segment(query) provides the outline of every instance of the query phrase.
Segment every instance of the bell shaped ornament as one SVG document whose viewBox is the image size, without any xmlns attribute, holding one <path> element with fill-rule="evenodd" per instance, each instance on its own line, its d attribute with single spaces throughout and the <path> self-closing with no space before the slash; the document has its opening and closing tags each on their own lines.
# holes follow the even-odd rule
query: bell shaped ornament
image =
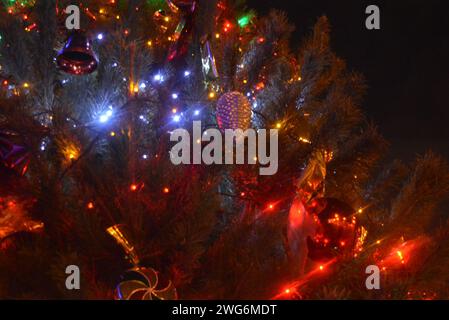
<svg viewBox="0 0 449 320">
<path fill-rule="evenodd" d="M 97 68 L 98 64 L 98 60 L 93 50 L 92 43 L 85 33 L 80 31 L 76 31 L 70 35 L 64 47 L 58 55 L 57 58 L 57 63 L 60 69 L 64 72 L 75 75 L 85 75 L 94 72 Z"/>
</svg>

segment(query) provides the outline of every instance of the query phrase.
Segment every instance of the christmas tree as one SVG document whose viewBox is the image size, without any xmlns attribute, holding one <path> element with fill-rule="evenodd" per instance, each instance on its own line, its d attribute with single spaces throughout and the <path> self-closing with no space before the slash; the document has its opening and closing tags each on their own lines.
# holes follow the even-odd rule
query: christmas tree
<svg viewBox="0 0 449 320">
<path fill-rule="evenodd" d="M 67 30 L 71 1 L 55 0 L 15 1 L 3 0 L 0 7 L 0 298 L 15 299 L 175 299 L 448 299 L 449 230 L 446 211 L 449 197 L 449 168 L 444 159 L 430 152 L 410 164 L 383 159 L 389 145 L 360 110 L 367 87 L 362 76 L 353 71 L 332 51 L 330 25 L 325 16 L 318 19 L 300 48 L 294 52 L 289 44 L 293 28 L 283 12 L 274 11 L 260 17 L 240 0 L 96 0 L 76 2 L 81 14 L 80 30 Z M 228 129 L 275 129 L 278 134 L 279 164 L 275 175 L 261 175 L 259 158 L 239 165 L 173 164 L 171 133 L 177 129 L 193 130 L 193 121 L 200 121 L 204 132 L 209 128 Z M 368 290 L 365 284 L 367 266 L 377 266 L 381 272 L 382 290 Z M 78 266 L 81 278 L 80 290 L 66 289 L 67 266 Z M 206 146 L 206 140 L 200 139 L 192 143 Z"/>
</svg>

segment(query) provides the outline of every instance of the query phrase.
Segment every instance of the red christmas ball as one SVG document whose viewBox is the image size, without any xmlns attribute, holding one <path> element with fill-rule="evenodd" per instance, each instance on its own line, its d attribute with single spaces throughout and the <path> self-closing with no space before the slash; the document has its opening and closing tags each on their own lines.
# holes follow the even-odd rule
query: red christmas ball
<svg viewBox="0 0 449 320">
<path fill-rule="evenodd" d="M 356 212 L 350 205 L 337 199 L 331 198 L 322 198 L 315 200 L 314 207 L 315 213 L 315 221 L 317 226 L 315 236 L 307 238 L 308 256 L 311 260 L 323 262 L 333 259 L 333 258 L 353 252 L 357 242 L 359 228 L 357 222 L 355 214 Z"/>
</svg>

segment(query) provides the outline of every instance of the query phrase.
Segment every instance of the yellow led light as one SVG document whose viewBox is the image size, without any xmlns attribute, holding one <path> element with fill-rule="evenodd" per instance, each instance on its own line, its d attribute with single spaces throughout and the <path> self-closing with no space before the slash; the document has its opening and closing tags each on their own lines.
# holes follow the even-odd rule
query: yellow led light
<svg viewBox="0 0 449 320">
<path fill-rule="evenodd" d="M 310 142 L 308 139 L 301 137 L 300 136 L 299 141 L 304 143 L 311 144 L 311 140 Z"/>
</svg>

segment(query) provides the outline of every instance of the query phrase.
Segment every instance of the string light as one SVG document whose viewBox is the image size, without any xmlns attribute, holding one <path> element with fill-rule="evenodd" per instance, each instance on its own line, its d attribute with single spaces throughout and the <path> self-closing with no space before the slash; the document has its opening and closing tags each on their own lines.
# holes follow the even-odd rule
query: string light
<svg viewBox="0 0 449 320">
<path fill-rule="evenodd" d="M 164 81 L 164 78 L 162 74 L 159 73 L 157 74 L 153 77 L 154 81 L 161 83 Z"/>
<path fill-rule="evenodd" d="M 101 115 L 100 114 L 99 121 L 101 123 L 105 123 L 109 121 L 113 114 L 113 111 L 112 106 L 109 106 L 109 109 L 106 111 Z"/>
<path fill-rule="evenodd" d="M 87 205 L 87 207 L 90 211 L 91 210 L 95 207 L 94 206 L 93 202 L 89 202 Z"/>
<path fill-rule="evenodd" d="M 301 137 L 300 136 L 299 141 L 303 143 L 311 144 L 311 141 L 305 138 Z"/>
<path fill-rule="evenodd" d="M 247 26 L 248 26 L 251 21 L 251 19 L 255 16 L 252 14 L 248 14 L 239 18 L 237 21 L 240 27 L 243 28 Z"/>
<path fill-rule="evenodd" d="M 405 264 L 404 257 L 402 252 L 398 250 L 397 253 L 398 256 L 402 264 Z"/>
<path fill-rule="evenodd" d="M 223 28 L 224 32 L 228 33 L 227 32 L 232 28 L 232 24 L 229 22 L 225 22 L 224 26 L 224 30 Z"/>
</svg>

